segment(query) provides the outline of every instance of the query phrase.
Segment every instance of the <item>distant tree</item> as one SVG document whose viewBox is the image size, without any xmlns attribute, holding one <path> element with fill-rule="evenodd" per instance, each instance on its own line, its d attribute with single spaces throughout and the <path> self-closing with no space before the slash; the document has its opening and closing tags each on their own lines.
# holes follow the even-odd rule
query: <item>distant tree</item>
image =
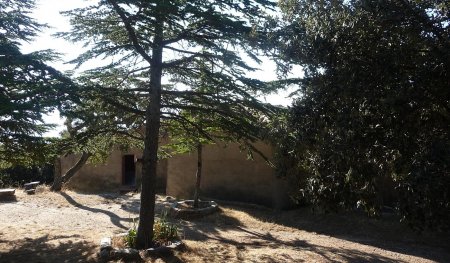
<svg viewBox="0 0 450 263">
<path fill-rule="evenodd" d="M 263 45 L 259 27 L 265 19 L 264 9 L 274 7 L 274 2 L 266 0 L 236 1 L 193 1 L 173 0 L 143 1 L 103 0 L 89 7 L 75 10 L 66 13 L 71 19 L 73 30 L 64 37 L 74 41 L 82 41 L 91 48 L 79 57 L 75 62 L 80 64 L 95 57 L 108 57 L 113 61 L 109 65 L 86 72 L 85 78 L 98 91 L 98 95 L 103 101 L 104 112 L 110 112 L 110 120 L 120 120 L 127 115 L 134 120 L 133 125 L 145 125 L 142 179 L 141 207 L 137 238 L 137 248 L 146 248 L 152 245 L 155 198 L 155 182 L 159 136 L 165 125 L 164 120 L 176 120 L 185 125 L 196 126 L 182 115 L 183 110 L 216 115 L 222 126 L 231 132 L 238 134 L 252 128 L 248 121 L 256 119 L 271 112 L 272 108 L 261 103 L 254 97 L 262 93 L 271 91 L 273 87 L 262 82 L 245 76 L 245 72 L 254 70 L 245 60 L 252 60 L 258 62 L 258 47 Z M 191 86 L 183 84 L 193 79 L 199 79 L 203 74 L 215 90 L 203 93 L 190 90 Z M 196 64 L 201 59 L 209 62 L 222 71 L 201 70 Z M 167 85 L 163 85 L 162 76 L 168 76 Z M 115 113 L 120 113 L 119 118 L 114 117 Z"/>
<path fill-rule="evenodd" d="M 131 148 L 142 148 L 142 140 L 135 140 L 125 136 L 109 131 L 108 132 L 98 131 L 94 134 L 91 130 L 90 132 L 91 137 L 86 140 L 80 139 L 79 134 L 68 135 L 70 136 L 61 139 L 53 146 L 58 148 L 61 155 L 56 158 L 56 165 L 60 165 L 59 163 L 63 157 L 72 154 L 79 155 L 78 160 L 66 171 L 62 175 L 61 167 L 58 167 L 57 171 L 54 176 L 54 180 L 50 189 L 53 191 L 61 191 L 62 187 L 68 183 L 84 166 L 87 162 L 95 164 L 105 163 L 113 150 L 127 150 Z"/>
<path fill-rule="evenodd" d="M 61 156 L 66 156 L 70 154 L 78 154 L 79 157 L 77 162 L 63 174 L 59 167 L 55 173 L 55 177 L 51 189 L 53 191 L 60 191 L 65 183 L 66 185 L 89 160 L 92 163 L 104 163 L 110 155 L 111 152 L 116 149 L 125 150 L 132 148 L 142 148 L 143 140 L 142 130 L 133 130 L 132 125 L 124 120 L 120 120 L 121 125 L 116 124 L 120 117 L 120 113 L 116 114 L 115 119 L 106 118 L 101 106 L 98 104 L 99 100 L 95 93 L 88 87 L 79 82 L 80 86 L 87 87 L 79 92 L 80 102 L 71 107 L 62 114 L 66 119 L 65 123 L 66 129 L 59 140 L 52 145 L 59 155 L 56 157 L 56 167 L 60 165 Z"/>
<path fill-rule="evenodd" d="M 192 152 L 196 152 L 197 156 L 197 163 L 196 178 L 193 199 L 195 208 L 198 208 L 202 175 L 203 160 L 202 155 L 203 149 L 203 145 L 208 144 L 235 142 L 239 143 L 241 147 L 251 152 L 255 151 L 261 154 L 251 143 L 263 137 L 264 132 L 264 128 L 266 121 L 259 119 L 257 114 L 238 117 L 238 123 L 224 121 L 223 114 L 215 112 L 205 112 L 197 110 L 198 107 L 202 107 L 202 103 L 190 98 L 188 98 L 191 108 L 185 109 L 178 112 L 175 118 L 164 122 L 166 125 L 165 129 L 170 136 L 170 142 L 161 148 L 173 154 Z M 201 72 L 199 78 L 186 79 L 183 83 L 190 88 L 192 94 L 215 94 L 220 97 L 222 92 L 216 87 L 215 83 L 211 83 L 207 77 L 208 73 L 216 73 L 214 70 L 214 65 L 210 64 L 205 60 L 200 60 L 196 62 L 196 66 Z M 256 114 L 259 111 L 254 107 L 258 107 L 260 103 L 254 103 L 243 101 L 240 102 L 242 106 L 246 105 L 246 110 L 254 110 Z M 238 114 L 238 111 L 231 109 L 223 109 L 229 117 Z M 243 128 L 237 128 L 235 124 L 239 124 Z M 178 97 L 178 101 L 187 100 Z M 226 97 L 225 92 L 222 97 Z M 181 117 L 184 121 L 180 121 Z"/>
<path fill-rule="evenodd" d="M 29 16 L 29 12 L 34 8 L 35 1 L 8 0 L 0 2 L 0 159 L 1 165 L 6 166 L 14 164 L 28 164 L 46 161 L 48 156 L 53 152 L 47 148 L 49 141 L 41 137 L 51 126 L 44 123 L 42 119 L 43 115 L 57 109 L 63 110 L 69 103 L 69 92 L 75 88 L 71 81 L 46 63 L 56 58 L 55 54 L 48 50 L 24 54 L 20 50 L 20 41 L 30 41 L 44 25 L 38 23 Z"/>
<path fill-rule="evenodd" d="M 161 147 L 165 152 L 171 155 L 183 153 L 193 152 L 193 151 L 197 153 L 197 160 L 196 180 L 194 188 L 194 194 L 193 198 L 194 202 L 194 208 L 198 208 L 199 202 L 200 188 L 202 175 L 203 157 L 202 153 L 204 144 L 212 144 L 216 142 L 213 135 L 204 131 L 208 129 L 205 129 L 202 124 L 203 119 L 199 116 L 191 116 L 186 112 L 179 114 L 188 120 L 192 123 L 192 127 L 183 126 L 182 122 L 172 121 L 169 129 L 170 139 L 169 143 Z"/>
<path fill-rule="evenodd" d="M 302 188 L 302 193 L 312 202 L 332 209 L 341 207 L 352 208 L 358 204 L 372 214 L 377 214 L 383 203 L 380 193 L 386 185 L 385 181 L 393 181 L 398 197 L 398 209 L 405 219 L 416 226 L 448 227 L 450 220 L 450 178 L 449 165 L 450 161 L 449 120 L 450 78 L 449 74 L 450 60 L 450 6 L 448 1 L 364 1 L 333 1 L 280 1 L 285 17 L 286 28 L 274 38 L 279 42 L 279 54 L 286 61 L 302 65 L 304 70 L 301 93 L 291 110 L 291 121 L 298 144 L 293 150 L 299 157 L 298 165 L 307 171 L 307 183 Z"/>
</svg>

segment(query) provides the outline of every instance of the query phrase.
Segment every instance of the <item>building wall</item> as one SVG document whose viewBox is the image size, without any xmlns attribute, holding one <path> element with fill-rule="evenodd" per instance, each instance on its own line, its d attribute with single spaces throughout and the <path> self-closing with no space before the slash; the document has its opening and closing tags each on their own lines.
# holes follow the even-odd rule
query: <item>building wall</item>
<svg viewBox="0 0 450 263">
<path fill-rule="evenodd" d="M 94 165 L 89 163 L 85 164 L 69 182 L 67 186 L 78 190 L 87 191 L 93 191 L 118 187 L 121 182 L 121 172 L 122 170 L 121 165 L 122 163 L 120 154 L 115 151 L 109 157 L 105 164 Z M 61 173 L 64 174 L 77 162 L 80 156 L 81 155 L 69 155 L 61 158 Z"/>
<path fill-rule="evenodd" d="M 133 154 L 137 160 L 135 163 L 136 169 L 136 185 L 140 185 L 140 181 L 142 169 L 142 164 L 139 160 L 142 156 L 142 151 L 138 149 L 135 149 L 124 152 L 119 150 L 114 150 L 108 158 L 103 164 L 96 164 L 88 163 L 84 165 L 76 175 L 72 178 L 68 184 L 68 188 L 87 192 L 104 191 L 111 191 L 120 189 L 122 187 L 123 165 L 123 156 Z M 167 160 L 161 160 L 158 166 L 157 181 L 157 189 L 161 189 L 165 190 Z M 61 158 L 61 173 L 63 174 L 69 170 L 79 159 L 80 155 L 69 155 Z"/>
<path fill-rule="evenodd" d="M 274 171 L 265 161 L 262 157 L 255 153 L 254 160 L 248 160 L 245 152 L 241 152 L 237 144 L 231 144 L 226 147 L 223 145 L 207 145 L 203 147 L 203 162 L 201 186 L 201 194 L 207 197 L 231 201 L 237 201 L 254 203 L 282 209 L 289 206 L 290 202 L 287 192 L 287 184 L 284 180 L 276 178 Z M 184 154 L 173 157 L 168 161 L 167 176 L 167 184 L 166 193 L 177 198 L 187 199 L 191 199 L 193 195 L 195 185 L 197 165 L 197 152 L 189 154 Z M 268 157 L 272 156 L 271 146 L 261 143 L 254 145 Z"/>
<path fill-rule="evenodd" d="M 203 165 L 201 187 L 201 196 L 224 200 L 254 203 L 276 208 L 286 208 L 291 204 L 287 193 L 288 183 L 282 179 L 276 178 L 274 171 L 265 161 L 262 157 L 254 152 L 254 160 L 248 160 L 245 152 L 240 152 L 238 144 L 232 143 L 227 146 L 223 145 L 207 145 L 203 147 Z M 122 160 L 124 155 L 134 154 L 138 160 L 136 164 L 136 184 L 140 185 L 142 164 L 140 160 L 143 151 L 136 149 L 125 153 L 115 149 L 104 164 L 93 164 L 87 163 L 71 180 L 67 186 L 71 189 L 90 192 L 101 191 L 112 191 L 120 189 L 122 185 Z M 197 161 L 197 152 L 178 155 L 166 160 L 160 160 L 158 166 L 157 187 L 168 195 L 184 199 L 191 199 L 193 195 L 196 177 Z M 61 169 L 62 175 L 77 162 L 79 155 L 70 155 L 61 158 Z M 258 143 L 254 145 L 268 157 L 272 156 L 271 147 L 263 143 Z"/>
</svg>

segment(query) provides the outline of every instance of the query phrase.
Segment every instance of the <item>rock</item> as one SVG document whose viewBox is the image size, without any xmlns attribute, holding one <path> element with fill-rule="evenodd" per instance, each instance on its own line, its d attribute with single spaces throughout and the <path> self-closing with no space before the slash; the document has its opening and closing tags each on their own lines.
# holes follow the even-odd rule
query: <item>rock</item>
<svg viewBox="0 0 450 263">
<path fill-rule="evenodd" d="M 102 250 L 101 250 L 99 254 L 99 257 L 105 260 L 108 260 L 110 257 L 110 251 L 106 249 Z"/>
<path fill-rule="evenodd" d="M 159 256 L 165 256 L 170 254 L 171 253 L 171 249 L 165 246 L 160 246 L 162 247 L 152 248 L 146 249 L 146 252 L 148 256 L 154 256 L 152 257 Z"/>
<path fill-rule="evenodd" d="M 128 260 L 140 260 L 141 258 L 138 250 L 129 248 L 123 249 L 116 249 L 112 247 L 112 240 L 110 237 L 106 237 L 101 239 L 100 244 L 100 251 L 98 255 L 101 259 L 106 261 L 113 260 L 121 260 L 119 259 Z"/>
<path fill-rule="evenodd" d="M 107 237 L 103 238 L 102 238 L 100 242 L 100 248 L 101 252 L 103 250 L 111 250 L 112 248 L 112 242 L 111 238 Z"/>
<path fill-rule="evenodd" d="M 127 249 L 115 249 L 111 250 L 109 254 L 111 259 L 118 259 L 131 260 L 135 260 L 140 259 L 140 255 L 138 250 L 129 248 L 125 248 Z"/>
<path fill-rule="evenodd" d="M 156 256 L 165 256 L 170 254 L 174 251 L 172 250 L 177 250 L 183 248 L 185 244 L 180 241 L 175 241 L 170 244 L 171 245 L 156 247 L 158 248 L 150 248 L 146 250 L 147 255 L 155 257 Z"/>
<path fill-rule="evenodd" d="M 179 249 L 183 247 L 184 245 L 185 244 L 181 241 L 176 241 L 172 242 L 170 245 L 166 246 L 171 249 Z"/>
</svg>

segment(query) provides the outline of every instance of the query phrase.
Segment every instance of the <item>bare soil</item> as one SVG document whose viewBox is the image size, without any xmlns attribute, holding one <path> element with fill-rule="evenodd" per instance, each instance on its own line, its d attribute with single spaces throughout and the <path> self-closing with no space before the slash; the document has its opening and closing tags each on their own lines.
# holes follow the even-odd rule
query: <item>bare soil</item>
<svg viewBox="0 0 450 263">
<path fill-rule="evenodd" d="M 391 215 L 381 220 L 369 219 L 359 213 L 331 214 L 333 215 L 315 214 L 307 209 L 280 212 L 261 207 L 224 204 L 218 203 L 222 208 L 220 212 L 203 218 L 190 221 L 178 221 L 186 246 L 184 250 L 162 258 L 146 258 L 144 262 L 316 262 L 450 262 L 450 239 L 448 235 L 428 232 L 419 234 L 398 223 L 398 219 Z M 16 190 L 16 200 L 0 201 L 0 262 L 98 262 L 97 254 L 101 238 L 121 233 L 133 226 L 133 219 L 138 217 L 139 201 L 139 194 L 84 194 L 67 191 L 59 193 L 51 193 L 45 188 L 39 187 L 34 195 L 27 195 L 21 190 Z M 160 213 L 170 205 L 164 196 L 158 196 L 157 212 Z"/>
</svg>

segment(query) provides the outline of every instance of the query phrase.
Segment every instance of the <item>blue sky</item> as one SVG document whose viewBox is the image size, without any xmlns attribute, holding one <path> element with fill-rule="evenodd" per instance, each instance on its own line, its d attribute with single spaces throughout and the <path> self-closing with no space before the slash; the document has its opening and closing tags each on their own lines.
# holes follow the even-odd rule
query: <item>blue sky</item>
<svg viewBox="0 0 450 263">
<path fill-rule="evenodd" d="M 57 52 L 61 53 L 61 60 L 50 63 L 52 66 L 61 71 L 71 70 L 74 66 L 64 63 L 76 57 L 83 49 L 81 44 L 74 44 L 61 39 L 55 38 L 51 35 L 57 32 L 70 30 L 70 25 L 68 19 L 62 16 L 59 12 L 85 6 L 96 1 L 78 0 L 37 0 L 37 8 L 32 15 L 38 22 L 47 24 L 50 28 L 44 30 L 31 42 L 22 44 L 22 51 L 26 53 L 39 50 L 52 49 Z M 263 58 L 263 62 L 260 66 L 260 71 L 249 73 L 249 76 L 266 81 L 275 80 L 277 77 L 275 71 L 275 64 L 267 58 Z M 285 97 L 290 93 L 287 91 L 283 91 L 278 94 L 271 95 L 262 100 L 278 105 L 289 105 L 291 100 Z M 62 125 L 63 121 L 57 112 L 44 118 L 46 122 L 59 125 L 56 129 L 46 134 L 46 136 L 57 136 L 63 128 Z M 91 61 L 82 67 L 81 70 L 95 67 L 97 63 L 101 63 L 101 61 Z"/>
</svg>

